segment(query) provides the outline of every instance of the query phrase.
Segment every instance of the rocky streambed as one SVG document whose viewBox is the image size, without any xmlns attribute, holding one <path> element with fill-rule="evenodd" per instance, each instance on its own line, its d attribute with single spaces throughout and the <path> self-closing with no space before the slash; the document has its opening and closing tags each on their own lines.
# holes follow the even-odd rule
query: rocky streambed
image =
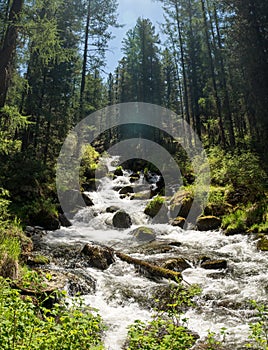
<svg viewBox="0 0 268 350">
<path fill-rule="evenodd" d="M 197 308 L 185 310 L 188 328 L 199 335 L 200 339 L 204 338 L 209 330 L 220 334 L 222 327 L 226 328 L 226 345 L 228 349 L 243 349 L 248 336 L 249 328 L 248 324 L 256 319 L 249 300 L 254 299 L 267 305 L 268 280 L 267 271 L 268 266 L 267 253 L 258 250 L 256 241 L 247 235 L 226 236 L 218 228 L 218 222 L 213 218 L 200 224 L 199 229 L 182 229 L 179 217 L 171 223 L 166 219 L 156 223 L 146 208 L 151 197 L 157 193 L 155 183 L 159 182 L 158 176 L 149 181 L 142 176 L 118 169 L 113 163 L 115 159 L 111 159 L 106 162 L 110 172 L 114 172 L 114 176 L 109 175 L 100 180 L 97 191 L 84 194 L 90 198 L 87 207 L 78 211 L 72 219 L 72 226 L 45 233 L 36 229 L 29 233 L 33 238 L 35 250 L 30 258 L 32 266 L 45 268 L 65 277 L 64 284 L 70 295 L 80 292 L 87 303 L 98 309 L 109 328 L 105 336 L 106 349 L 117 350 L 122 348 L 127 332 L 127 326 L 136 319 L 149 320 L 156 293 L 168 290 L 171 280 L 178 277 L 187 285 L 198 283 L 202 289 L 201 295 L 196 300 Z M 49 259 L 40 261 L 40 256 L 45 256 Z M 185 203 L 182 209 L 186 210 L 189 203 Z M 168 216 L 169 207 L 163 215 Z"/>
</svg>

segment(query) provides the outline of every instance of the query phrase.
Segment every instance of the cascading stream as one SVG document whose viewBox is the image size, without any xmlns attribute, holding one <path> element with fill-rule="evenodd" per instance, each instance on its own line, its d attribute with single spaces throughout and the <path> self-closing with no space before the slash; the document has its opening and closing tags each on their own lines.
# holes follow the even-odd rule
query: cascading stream
<svg viewBox="0 0 268 350">
<path fill-rule="evenodd" d="M 188 284 L 196 283 L 201 285 L 202 295 L 198 298 L 197 307 L 186 312 L 189 328 L 204 337 L 209 329 L 219 334 L 222 327 L 228 328 L 226 337 L 230 345 L 230 349 L 240 349 L 243 342 L 247 339 L 249 328 L 247 324 L 253 320 L 253 313 L 249 306 L 248 300 L 252 298 L 267 305 L 268 278 L 267 273 L 268 266 L 267 253 L 257 251 L 255 242 L 249 237 L 245 235 L 226 236 L 219 232 L 200 232 L 192 230 L 185 230 L 166 224 L 152 224 L 147 216 L 143 212 L 148 200 L 131 200 L 127 197 L 122 199 L 118 192 L 118 187 L 132 185 L 129 180 L 129 173 L 124 172 L 123 176 L 119 176 L 115 179 L 108 177 L 101 179 L 98 191 L 89 194 L 95 206 L 80 210 L 74 218 L 72 227 L 48 233 L 43 239 L 45 243 L 49 245 L 82 243 L 92 241 L 104 244 L 120 251 L 129 253 L 130 248 L 138 243 L 128 234 L 134 229 L 142 225 L 153 228 L 157 234 L 157 239 L 166 242 L 181 242 L 180 246 L 176 247 L 175 254 L 190 262 L 191 267 L 183 271 L 183 278 Z M 98 309 L 109 328 L 105 337 L 105 345 L 108 350 L 118 350 L 123 345 L 127 331 L 127 326 L 137 319 L 147 321 L 151 314 L 144 304 L 139 302 L 145 296 L 152 297 L 151 291 L 159 284 L 165 284 L 169 281 L 154 282 L 137 273 L 133 266 L 118 259 L 106 270 L 102 271 L 87 267 L 86 272 L 97 280 L 96 290 L 94 294 L 85 296 L 85 302 Z M 107 213 L 106 208 L 115 206 L 125 210 L 132 218 L 132 228 L 116 230 L 112 225 L 113 213 Z M 216 259 L 227 259 L 228 270 L 205 270 L 195 263 L 200 256 L 209 256 Z M 115 169 L 114 164 L 117 157 L 107 158 L 107 165 L 111 172 Z M 146 253 L 138 252 L 132 255 L 145 260 L 149 258 Z M 159 259 L 166 255 L 157 253 L 152 258 Z M 147 185 L 142 177 L 136 185 Z"/>
</svg>

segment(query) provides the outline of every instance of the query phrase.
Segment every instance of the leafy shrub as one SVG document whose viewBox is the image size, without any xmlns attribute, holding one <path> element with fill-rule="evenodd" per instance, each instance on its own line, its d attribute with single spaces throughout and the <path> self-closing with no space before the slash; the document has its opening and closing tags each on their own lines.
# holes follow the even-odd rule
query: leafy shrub
<svg viewBox="0 0 268 350">
<path fill-rule="evenodd" d="M 163 350 L 178 349 L 183 350 L 190 349 L 195 342 L 195 340 L 193 336 L 186 327 L 175 323 L 170 319 L 164 319 L 157 317 L 147 325 L 140 321 L 136 321 L 129 329 L 128 336 L 128 340 L 127 347 L 124 349 L 131 350 L 141 349 L 146 350 Z"/>
<path fill-rule="evenodd" d="M 124 349 L 129 350 L 143 349 L 150 350 L 163 350 L 178 349 L 183 350 L 190 349 L 196 341 L 196 337 L 185 327 L 186 320 L 181 317 L 183 311 L 186 308 L 194 305 L 193 297 L 200 293 L 200 288 L 197 286 L 192 286 L 189 288 L 183 287 L 178 280 L 178 284 L 174 284 L 170 285 L 169 295 L 165 296 L 161 295 L 156 301 L 155 313 L 153 319 L 147 324 L 137 319 L 134 324 L 129 327 L 128 336 Z"/>
<path fill-rule="evenodd" d="M 226 233 L 229 234 L 242 233 L 246 231 L 247 230 L 246 221 L 246 214 L 245 210 L 241 210 L 239 209 L 229 214 L 224 216 L 222 220 L 222 228 L 225 229 Z"/>
<path fill-rule="evenodd" d="M 260 165 L 260 160 L 254 153 L 247 151 L 242 152 L 238 151 L 233 153 L 225 151 L 218 147 L 214 147 L 209 150 L 209 160 L 211 172 L 211 179 L 213 184 L 224 185 L 228 184 L 233 186 L 235 189 L 241 187 L 245 188 L 252 194 L 260 193 L 262 194 L 264 190 L 264 185 L 267 180 L 267 175 Z"/>
<path fill-rule="evenodd" d="M 257 312 L 257 315 L 258 321 L 250 324 L 251 333 L 249 337 L 250 341 L 246 346 L 251 349 L 258 350 L 267 350 L 268 348 L 268 309 L 267 305 L 258 304 L 255 300 L 252 300 L 251 303 L 253 307 Z"/>
<path fill-rule="evenodd" d="M 4 350 L 24 350 L 28 349 L 35 350 L 51 350 L 66 349 L 70 350 L 103 349 L 101 342 L 101 336 L 104 328 L 99 315 L 84 306 L 80 299 L 67 308 L 64 304 L 55 304 L 51 310 L 44 307 L 33 304 L 30 297 L 22 298 L 17 290 L 11 289 L 6 280 L 1 279 L 0 284 L 0 321 L 1 325 L 0 332 L 0 348 Z"/>
</svg>

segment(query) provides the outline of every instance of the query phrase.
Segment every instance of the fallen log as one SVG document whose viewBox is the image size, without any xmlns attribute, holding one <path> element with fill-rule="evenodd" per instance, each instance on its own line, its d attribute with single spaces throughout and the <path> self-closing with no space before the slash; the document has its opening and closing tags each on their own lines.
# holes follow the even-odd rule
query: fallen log
<svg viewBox="0 0 268 350">
<path fill-rule="evenodd" d="M 154 265 L 146 261 L 135 258 L 132 257 L 126 254 L 118 252 L 115 252 L 116 256 L 121 259 L 121 260 L 134 265 L 143 271 L 144 271 L 152 278 L 163 278 L 170 279 L 176 281 L 179 279 L 182 279 L 182 276 L 180 272 L 176 272 L 168 269 L 157 266 Z"/>
</svg>

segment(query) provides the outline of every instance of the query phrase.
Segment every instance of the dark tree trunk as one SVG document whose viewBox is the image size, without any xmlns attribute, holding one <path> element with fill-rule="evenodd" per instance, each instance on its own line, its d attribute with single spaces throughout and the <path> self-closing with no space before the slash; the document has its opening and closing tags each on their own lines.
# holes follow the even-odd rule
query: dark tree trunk
<svg viewBox="0 0 268 350">
<path fill-rule="evenodd" d="M 16 25 L 18 21 L 23 5 L 23 0 L 14 0 L 11 6 L 8 19 L 9 23 L 8 27 L 5 34 L 2 47 L 0 50 L 0 107 L 3 107 L 5 103 L 8 90 L 9 83 L 11 78 L 11 68 L 13 56 L 16 49 L 17 31 L 17 27 Z"/>
<path fill-rule="evenodd" d="M 85 84 L 86 80 L 87 64 L 88 49 L 89 41 L 89 31 L 91 16 L 91 0 L 88 1 L 87 16 L 85 30 L 85 39 L 84 46 L 83 59 L 82 74 L 81 78 L 80 95 L 80 108 L 79 115 L 80 121 L 84 116 L 84 100 Z"/>
<path fill-rule="evenodd" d="M 203 17 L 205 34 L 206 38 L 206 43 L 208 51 L 209 62 L 210 68 L 213 87 L 214 95 L 216 103 L 217 111 L 219 119 L 219 126 L 220 130 L 221 142 L 224 147 L 226 146 L 226 139 L 223 126 L 221 101 L 219 97 L 216 79 L 214 65 L 209 35 L 209 31 L 208 27 L 207 18 L 204 0 L 201 0 L 202 11 Z"/>
</svg>

